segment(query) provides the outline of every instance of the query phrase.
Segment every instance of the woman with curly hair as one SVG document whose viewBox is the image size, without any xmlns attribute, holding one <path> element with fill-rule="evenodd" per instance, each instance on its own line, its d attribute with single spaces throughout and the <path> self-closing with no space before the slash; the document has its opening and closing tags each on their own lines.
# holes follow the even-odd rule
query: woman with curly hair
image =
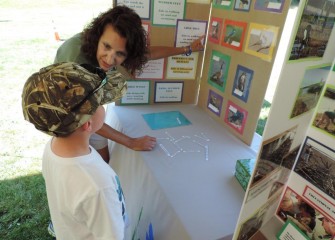
<svg viewBox="0 0 335 240">
<path fill-rule="evenodd" d="M 119 65 L 124 66 L 127 70 L 133 74 L 137 71 L 141 71 L 148 60 L 160 59 L 165 57 L 193 52 L 203 50 L 203 46 L 201 42 L 204 36 L 192 42 L 190 46 L 182 47 L 148 46 L 146 33 L 142 25 L 141 19 L 135 11 L 125 6 L 116 6 L 101 14 L 92 21 L 82 32 L 75 35 L 63 43 L 58 50 L 54 62 L 59 62 L 70 61 L 78 63 L 88 63 L 107 71 L 113 67 Z M 100 136 L 95 135 L 91 140 L 90 144 L 98 151 L 107 163 L 109 160 L 109 155 L 107 139 L 114 141 L 134 150 L 152 150 L 156 143 L 156 138 L 149 136 L 144 136 L 136 138 L 132 138 L 112 128 L 105 123 L 102 128 L 97 132 Z"/>
</svg>

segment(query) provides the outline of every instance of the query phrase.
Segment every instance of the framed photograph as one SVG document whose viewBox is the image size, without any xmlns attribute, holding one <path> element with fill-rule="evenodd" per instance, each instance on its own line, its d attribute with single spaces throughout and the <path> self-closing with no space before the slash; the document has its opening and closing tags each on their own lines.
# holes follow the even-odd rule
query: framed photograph
<svg viewBox="0 0 335 240">
<path fill-rule="evenodd" d="M 171 103 L 175 103 L 182 102 L 183 90 L 183 82 L 155 82 L 155 91 L 154 102 L 157 103 L 167 103 L 167 102 Z"/>
<path fill-rule="evenodd" d="M 213 0 L 212 3 L 214 8 L 218 8 L 228 10 L 232 9 L 233 1 L 234 0 Z"/>
<path fill-rule="evenodd" d="M 222 37 L 222 40 L 221 45 L 240 51 L 242 51 L 243 41 L 244 43 L 245 32 L 247 27 L 247 23 L 245 22 L 241 22 L 229 20 L 228 19 L 224 21 L 223 39 Z"/>
<path fill-rule="evenodd" d="M 121 99 L 121 105 L 126 105 L 133 104 L 131 105 L 140 104 L 149 104 L 150 96 L 150 81 L 130 80 L 127 81 L 128 89 L 126 93 Z"/>
<path fill-rule="evenodd" d="M 257 10 L 263 11 L 274 12 L 280 13 L 283 11 L 283 7 L 285 2 L 285 0 L 255 0 L 254 9 Z"/>
<path fill-rule="evenodd" d="M 139 15 L 141 19 L 148 20 L 151 18 L 151 0 L 143 0 L 139 1 L 133 0 L 116 0 L 116 5 L 125 5 L 132 9 Z"/>
<path fill-rule="evenodd" d="M 333 85 L 326 85 L 326 88 L 317 108 L 315 117 L 313 121 L 312 126 L 332 137 L 335 137 L 335 86 Z"/>
<path fill-rule="evenodd" d="M 228 101 L 227 107 L 224 120 L 228 125 L 242 135 L 243 133 L 247 118 L 248 112 L 232 102 L 233 101 Z"/>
<path fill-rule="evenodd" d="M 207 105 L 207 108 L 212 112 L 218 116 L 220 116 L 223 102 L 223 97 L 220 95 L 211 90 L 209 90 Z"/>
<path fill-rule="evenodd" d="M 304 76 L 300 84 L 297 95 L 296 100 L 292 109 L 290 118 L 296 117 L 315 108 L 318 102 L 326 80 L 330 71 L 330 65 L 322 65 L 320 66 L 314 66 L 306 69 Z"/>
<path fill-rule="evenodd" d="M 236 74 L 235 73 L 234 83 L 232 91 L 232 95 L 240 99 L 245 102 L 247 102 L 249 94 L 249 92 L 253 76 L 253 72 L 252 70 L 240 65 L 237 65 Z"/>
<path fill-rule="evenodd" d="M 208 83 L 212 86 L 219 90 L 219 91 L 224 92 L 227 80 L 229 70 L 230 62 L 230 56 L 224 54 L 218 51 L 213 50 L 212 53 L 210 61 L 210 66 L 208 78 Z"/>
<path fill-rule="evenodd" d="M 210 21 L 209 31 L 208 33 L 208 37 L 209 41 L 213 42 L 214 43 L 218 44 L 220 39 L 223 26 L 223 19 L 221 18 L 216 17 L 212 17 Z"/>
<path fill-rule="evenodd" d="M 248 12 L 250 9 L 251 4 L 252 0 L 235 0 L 234 10 L 240 11 L 244 11 Z"/>
<path fill-rule="evenodd" d="M 335 13 L 334 2 L 326 0 L 307 0 L 304 8 L 294 42 L 293 43 L 289 60 L 314 60 L 322 58 L 328 44 L 329 40 L 334 24 L 335 19 L 334 17 Z"/>
<path fill-rule="evenodd" d="M 271 61 L 272 59 L 273 52 L 276 45 L 276 41 L 278 33 L 278 27 L 273 26 L 254 23 L 250 23 L 249 30 L 247 36 L 245 51 L 247 53 L 255 56 L 267 61 Z"/>
</svg>

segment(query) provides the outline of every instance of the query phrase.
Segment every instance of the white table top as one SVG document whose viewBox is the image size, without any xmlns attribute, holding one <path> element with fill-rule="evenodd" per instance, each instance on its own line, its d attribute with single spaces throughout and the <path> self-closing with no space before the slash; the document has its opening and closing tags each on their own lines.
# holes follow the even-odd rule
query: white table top
<svg viewBox="0 0 335 240">
<path fill-rule="evenodd" d="M 236 159 L 254 158 L 256 154 L 250 147 L 239 140 L 207 115 L 204 111 L 193 105 L 147 105 L 145 106 L 112 106 L 107 109 L 106 122 L 112 126 L 121 129 L 127 135 L 134 137 L 149 135 L 159 138 L 154 150 L 147 152 L 139 152 L 174 210 L 183 224 L 191 239 L 217 239 L 233 233 L 244 196 L 244 192 L 234 176 Z M 166 111 L 179 111 L 193 123 L 191 125 L 152 131 L 143 118 L 141 114 L 163 112 Z M 183 144 L 201 152 L 192 152 L 180 153 L 171 158 L 163 151 L 159 144 L 166 145 L 166 140 L 160 138 L 166 138 L 168 134 L 176 139 L 186 136 L 192 139 L 198 139 L 194 135 L 201 136 L 202 132 L 209 140 L 209 142 L 199 138 L 198 142 L 208 145 L 208 161 L 205 156 L 205 148 L 191 141 L 185 140 Z"/>
</svg>

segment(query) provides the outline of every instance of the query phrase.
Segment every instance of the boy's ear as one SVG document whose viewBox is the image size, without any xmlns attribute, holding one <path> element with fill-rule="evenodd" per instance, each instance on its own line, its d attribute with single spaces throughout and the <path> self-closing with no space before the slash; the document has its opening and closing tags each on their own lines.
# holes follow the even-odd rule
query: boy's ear
<svg viewBox="0 0 335 240">
<path fill-rule="evenodd" d="M 91 120 L 90 120 L 86 122 L 80 127 L 85 131 L 91 131 L 92 129 Z"/>
</svg>

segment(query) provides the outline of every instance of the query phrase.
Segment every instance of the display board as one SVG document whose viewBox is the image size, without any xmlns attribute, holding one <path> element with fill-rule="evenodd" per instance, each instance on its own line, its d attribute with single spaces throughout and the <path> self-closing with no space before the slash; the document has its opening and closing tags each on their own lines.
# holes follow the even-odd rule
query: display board
<svg viewBox="0 0 335 240">
<path fill-rule="evenodd" d="M 278 43 L 283 27 L 286 18 L 289 1 L 282 1 L 278 4 L 273 3 L 273 8 L 260 9 L 256 9 L 260 1 L 250 3 L 249 1 L 226 1 L 225 4 L 214 1 L 209 23 L 208 39 L 206 49 L 203 72 L 201 79 L 201 84 L 198 105 L 207 111 L 210 115 L 244 142 L 250 145 L 253 139 L 259 115 L 276 55 Z"/>
<path fill-rule="evenodd" d="M 293 1 L 288 13 L 292 18 L 286 26 L 289 33 L 287 37 L 289 43 L 282 47 L 286 53 L 267 123 L 254 171 L 248 187 L 233 239 L 255 239 L 256 234 L 262 234 L 267 239 L 332 239 L 335 235 L 335 193 L 334 189 L 335 163 L 335 127 L 334 123 L 335 111 L 335 82 L 334 65 L 335 47 L 333 43 L 335 39 L 334 23 L 335 19 L 335 6 L 331 1 L 321 0 L 308 0 L 297 2 Z"/>
<path fill-rule="evenodd" d="M 149 61 L 141 74 L 137 73 L 134 78 L 127 93 L 118 104 L 130 105 L 131 104 L 157 104 L 172 103 L 195 104 L 197 100 L 203 56 L 203 52 L 194 52 L 190 56 L 178 55 L 158 60 Z M 114 4 L 119 5 L 123 4 L 132 8 L 141 16 L 144 28 L 148 31 L 148 43 L 152 46 L 158 46 L 181 47 L 190 45 L 191 42 L 201 36 L 206 34 L 210 9 L 210 5 L 209 1 L 205 1 L 189 2 L 185 0 L 159 1 L 150 1 L 114 0 Z M 143 86 L 143 81 L 147 81 L 147 85 Z M 136 81 L 141 80 L 142 82 Z"/>
</svg>

